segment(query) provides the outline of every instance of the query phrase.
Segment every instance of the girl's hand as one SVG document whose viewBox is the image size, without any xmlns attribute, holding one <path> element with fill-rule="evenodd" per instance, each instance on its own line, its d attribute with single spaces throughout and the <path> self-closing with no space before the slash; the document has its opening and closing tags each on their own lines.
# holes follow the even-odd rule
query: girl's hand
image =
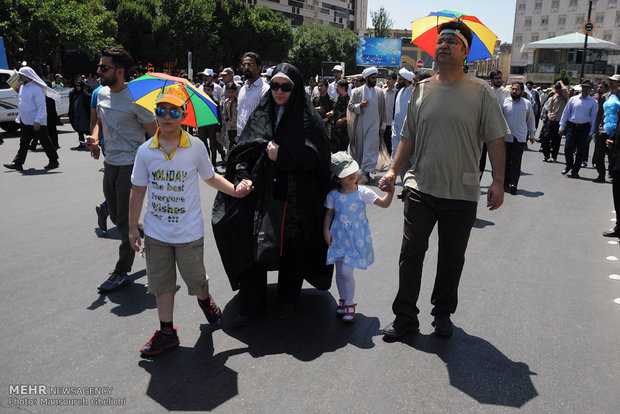
<svg viewBox="0 0 620 414">
<path fill-rule="evenodd" d="M 235 197 L 240 198 L 242 198 L 248 195 L 254 188 L 251 180 L 244 179 L 240 182 L 239 182 L 235 188 Z"/>
<path fill-rule="evenodd" d="M 331 246 L 333 243 L 333 236 L 330 231 L 331 230 L 325 230 L 324 233 L 324 237 L 327 244 Z"/>
<path fill-rule="evenodd" d="M 274 142 L 275 141 L 270 141 L 267 146 L 267 150 L 269 159 L 273 161 L 277 161 L 277 157 L 278 153 L 279 145 Z"/>
</svg>

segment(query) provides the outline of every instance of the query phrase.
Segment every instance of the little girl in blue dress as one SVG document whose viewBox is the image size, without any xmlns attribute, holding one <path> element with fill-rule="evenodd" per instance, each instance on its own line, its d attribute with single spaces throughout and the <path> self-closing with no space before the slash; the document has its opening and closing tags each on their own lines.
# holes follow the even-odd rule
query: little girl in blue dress
<svg viewBox="0 0 620 414">
<path fill-rule="evenodd" d="M 325 203 L 326 211 L 323 230 L 326 242 L 329 246 L 327 256 L 327 264 L 335 263 L 336 271 L 336 282 L 340 297 L 337 314 L 343 317 L 343 321 L 352 323 L 355 319 L 355 309 L 356 305 L 353 301 L 355 288 L 355 281 L 353 275 L 353 268 L 365 269 L 374 262 L 374 253 L 372 243 L 372 236 L 365 208 L 365 204 L 374 204 L 380 207 L 387 208 L 391 203 L 393 196 L 393 190 L 382 197 L 380 197 L 368 188 L 357 184 L 359 176 L 359 166 L 347 152 L 338 152 L 331 155 L 331 171 L 339 187 L 328 193 Z"/>
</svg>

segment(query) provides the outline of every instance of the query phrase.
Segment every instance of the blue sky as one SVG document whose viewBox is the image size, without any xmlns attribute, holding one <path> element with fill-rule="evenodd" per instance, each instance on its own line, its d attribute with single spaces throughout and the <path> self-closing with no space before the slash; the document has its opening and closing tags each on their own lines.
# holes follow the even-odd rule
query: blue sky
<svg viewBox="0 0 620 414">
<path fill-rule="evenodd" d="M 410 0 L 368 0 L 368 26 L 372 26 L 372 20 L 370 16 L 370 11 L 378 11 L 382 5 L 387 11 L 393 21 L 393 29 L 411 29 L 410 22 L 428 15 L 431 11 L 450 10 L 457 11 L 476 16 L 491 30 L 496 34 L 501 41 L 511 43 L 512 38 L 516 4 L 516 0 L 438 0 L 432 1 Z"/>
</svg>

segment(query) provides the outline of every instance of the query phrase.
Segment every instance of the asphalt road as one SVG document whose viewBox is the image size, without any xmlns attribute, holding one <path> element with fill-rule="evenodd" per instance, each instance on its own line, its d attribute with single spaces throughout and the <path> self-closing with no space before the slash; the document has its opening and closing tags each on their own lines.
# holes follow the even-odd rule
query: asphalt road
<svg viewBox="0 0 620 414">
<path fill-rule="evenodd" d="M 562 164 L 542 163 L 537 143 L 525 155 L 518 195 L 506 194 L 504 206 L 490 213 L 481 201 L 470 241 L 459 294 L 459 307 L 453 319 L 457 328 L 452 339 L 439 339 L 432 334 L 430 297 L 436 264 L 436 231 L 431 237 L 419 303 L 421 334 L 386 343 L 378 329 L 392 321 L 391 303 L 397 288 L 397 267 L 402 225 L 402 203 L 396 199 L 388 209 L 367 207 L 375 243 L 376 263 L 366 271 L 356 271 L 358 321 L 346 326 L 334 316 L 337 296 L 335 282 L 329 292 L 319 292 L 305 285 L 293 320 L 276 320 L 275 285 L 270 287 L 271 305 L 267 317 L 252 326 L 236 330 L 228 326 L 237 305 L 215 247 L 209 221 L 214 192 L 207 184 L 201 186 L 206 226 L 205 258 L 214 297 L 224 310 L 224 329 L 211 333 L 202 313 L 180 279 L 175 314 L 182 346 L 152 359 L 141 359 L 138 350 L 158 327 L 154 297 L 146 293 L 145 260 L 137 256 L 129 285 L 104 297 L 96 289 L 114 267 L 119 241 L 114 228 L 104 235 L 97 230 L 94 205 L 102 200 L 102 162 L 92 160 L 86 151 L 76 150 L 77 136 L 68 125 L 60 126 L 60 169 L 47 172 L 42 167 L 48 162 L 43 151 L 30 152 L 23 173 L 0 169 L 0 323 L 0 413 L 156 413 L 170 411 L 211 411 L 219 413 L 320 413 L 347 412 L 380 413 L 617 413 L 620 406 L 620 306 L 613 301 L 620 296 L 620 282 L 608 277 L 620 272 L 619 263 L 608 259 L 620 256 L 618 241 L 602 237 L 601 232 L 613 226 L 611 184 L 594 184 L 595 170 L 582 168 L 581 180 L 562 177 Z M 6 136 L 0 151 L 1 163 L 10 162 L 17 151 L 19 138 Z M 487 171 L 482 183 L 484 193 L 491 179 Z"/>
</svg>

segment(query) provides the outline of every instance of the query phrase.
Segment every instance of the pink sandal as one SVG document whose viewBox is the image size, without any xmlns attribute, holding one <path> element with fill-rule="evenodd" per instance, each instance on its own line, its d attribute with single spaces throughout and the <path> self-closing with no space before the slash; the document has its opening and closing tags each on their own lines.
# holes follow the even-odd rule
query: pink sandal
<svg viewBox="0 0 620 414">
<path fill-rule="evenodd" d="M 351 305 L 346 305 L 344 308 L 345 312 L 343 318 L 343 322 L 354 322 L 356 318 L 355 313 L 355 308 L 357 304 L 353 304 Z"/>
<path fill-rule="evenodd" d="M 345 305 L 345 300 L 343 299 L 339 299 L 339 304 L 336 310 L 337 317 L 338 316 L 343 316 L 345 313 L 345 308 L 344 303 Z"/>
</svg>

